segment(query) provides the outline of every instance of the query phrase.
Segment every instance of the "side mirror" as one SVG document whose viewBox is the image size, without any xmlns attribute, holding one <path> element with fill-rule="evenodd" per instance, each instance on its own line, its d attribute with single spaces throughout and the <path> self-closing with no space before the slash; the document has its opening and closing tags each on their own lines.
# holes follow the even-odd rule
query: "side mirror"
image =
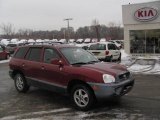
<svg viewBox="0 0 160 120">
<path fill-rule="evenodd" d="M 51 64 L 63 66 L 63 62 L 61 60 L 57 59 L 52 59 L 51 62 Z"/>
</svg>

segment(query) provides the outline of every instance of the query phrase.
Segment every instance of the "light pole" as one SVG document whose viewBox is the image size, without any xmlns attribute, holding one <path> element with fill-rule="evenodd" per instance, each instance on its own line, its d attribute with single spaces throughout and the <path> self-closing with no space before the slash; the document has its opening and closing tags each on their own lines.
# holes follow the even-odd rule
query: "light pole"
<svg viewBox="0 0 160 120">
<path fill-rule="evenodd" d="M 74 19 L 70 18 L 67 18 L 63 20 L 66 21 L 67 21 L 68 33 L 68 37 L 67 42 L 68 42 L 70 37 L 69 26 L 69 21 Z"/>
</svg>

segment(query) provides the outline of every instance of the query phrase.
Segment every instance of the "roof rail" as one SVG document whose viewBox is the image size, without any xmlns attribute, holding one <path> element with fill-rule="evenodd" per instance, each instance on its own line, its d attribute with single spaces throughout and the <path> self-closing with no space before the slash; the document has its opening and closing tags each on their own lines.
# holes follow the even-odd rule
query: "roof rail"
<svg viewBox="0 0 160 120">
<path fill-rule="evenodd" d="M 43 45 L 41 46 L 46 45 L 52 45 L 63 44 L 61 42 L 57 42 L 49 41 L 44 41 L 42 42 L 26 42 L 26 45 Z"/>
</svg>

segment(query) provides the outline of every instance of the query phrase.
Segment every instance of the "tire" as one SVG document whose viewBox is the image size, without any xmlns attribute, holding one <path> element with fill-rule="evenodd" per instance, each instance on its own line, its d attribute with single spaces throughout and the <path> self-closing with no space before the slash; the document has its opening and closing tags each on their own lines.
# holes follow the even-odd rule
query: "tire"
<svg viewBox="0 0 160 120">
<path fill-rule="evenodd" d="M 110 56 L 109 62 L 112 62 L 112 56 Z"/>
<path fill-rule="evenodd" d="M 112 62 L 112 56 L 108 57 L 107 57 L 103 60 L 106 62 Z"/>
<path fill-rule="evenodd" d="M 121 62 L 121 53 L 118 59 L 119 62 Z"/>
<path fill-rule="evenodd" d="M 75 86 L 74 86 L 71 91 L 71 99 L 74 104 L 74 105 L 77 109 L 82 111 L 86 111 L 90 109 L 91 109 L 91 106 L 92 108 L 94 101 L 95 103 L 95 98 L 93 93 L 86 85 L 80 84 Z"/>
<path fill-rule="evenodd" d="M 14 80 L 16 90 L 21 93 L 26 93 L 29 89 L 30 86 L 28 85 L 23 75 L 18 73 L 18 74 L 15 75 Z"/>
</svg>

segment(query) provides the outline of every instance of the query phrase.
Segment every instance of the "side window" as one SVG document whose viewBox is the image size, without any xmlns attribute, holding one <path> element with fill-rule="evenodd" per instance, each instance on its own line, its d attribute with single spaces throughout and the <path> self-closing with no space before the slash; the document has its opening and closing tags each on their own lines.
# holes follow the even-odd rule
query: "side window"
<svg viewBox="0 0 160 120">
<path fill-rule="evenodd" d="M 104 44 L 99 44 L 98 47 L 97 51 L 98 50 L 106 50 L 106 45 Z"/>
<path fill-rule="evenodd" d="M 28 53 L 27 54 L 26 59 L 29 60 L 34 61 L 38 61 L 36 62 L 40 61 L 41 53 L 42 48 L 30 48 Z"/>
<path fill-rule="evenodd" d="M 14 56 L 16 58 L 23 58 L 25 55 L 28 49 L 27 47 L 22 47 L 21 49 L 20 47 Z"/>
<path fill-rule="evenodd" d="M 46 63 L 50 63 L 52 59 L 59 58 L 60 58 L 56 51 L 55 50 L 50 48 L 46 48 L 44 52 L 44 62 Z"/>
</svg>

